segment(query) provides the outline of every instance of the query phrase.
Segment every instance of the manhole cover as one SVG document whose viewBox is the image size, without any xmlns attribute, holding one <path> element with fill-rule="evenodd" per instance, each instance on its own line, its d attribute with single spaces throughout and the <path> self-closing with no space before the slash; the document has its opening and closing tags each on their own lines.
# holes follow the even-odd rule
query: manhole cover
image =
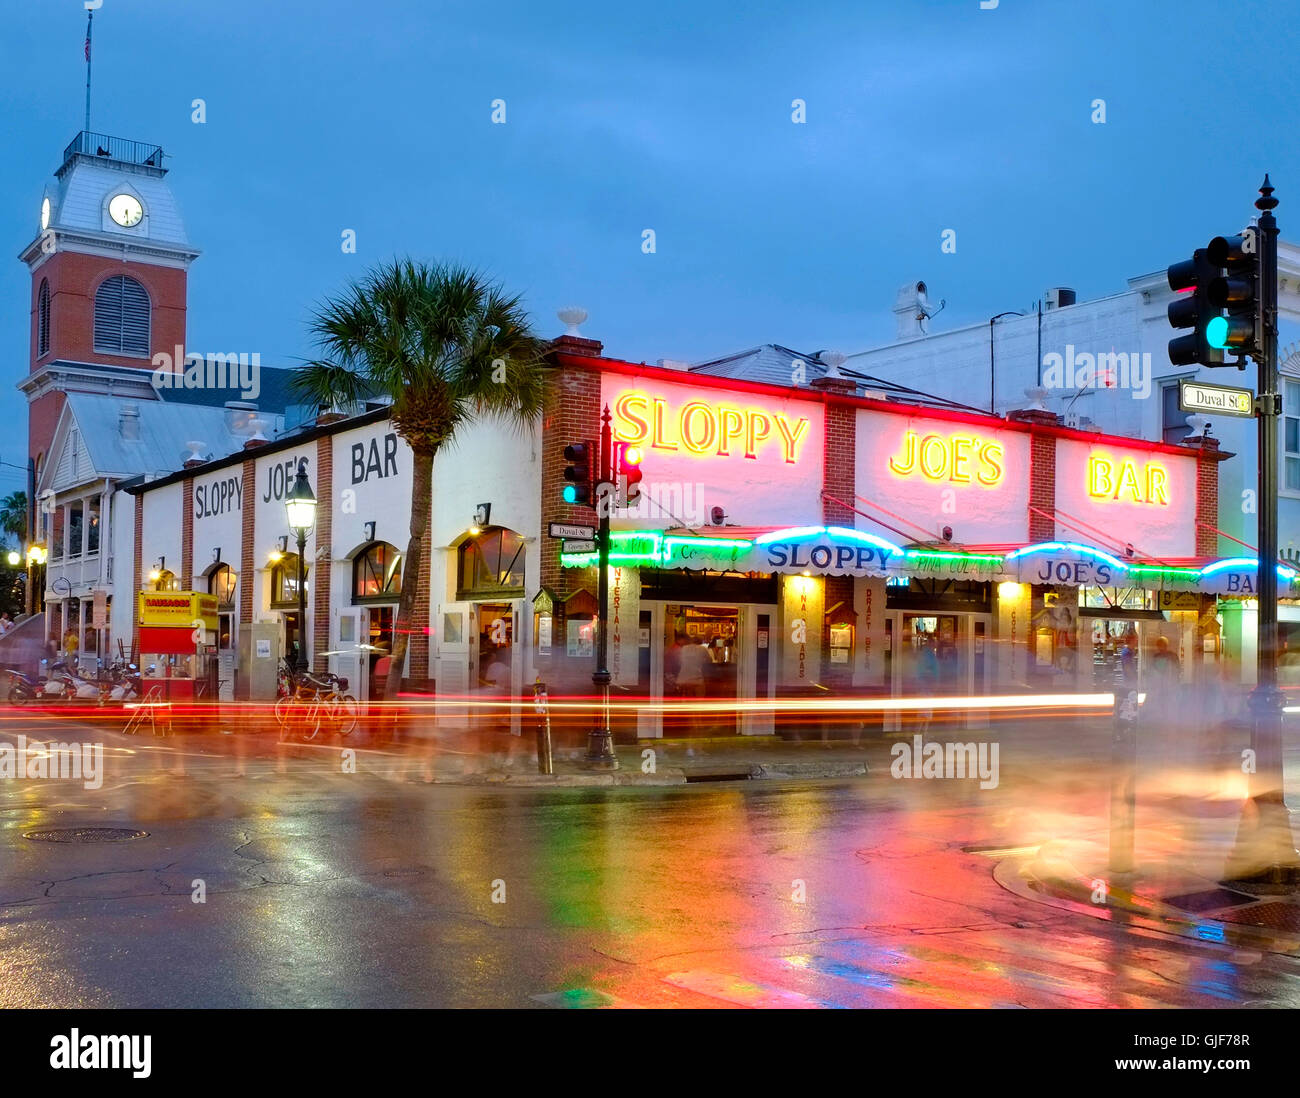
<svg viewBox="0 0 1300 1098">
<path fill-rule="evenodd" d="M 85 843 L 118 842 L 147 837 L 149 832 L 124 828 L 87 827 L 77 828 L 49 829 L 24 833 L 24 838 L 35 841 L 62 843 Z"/>
</svg>

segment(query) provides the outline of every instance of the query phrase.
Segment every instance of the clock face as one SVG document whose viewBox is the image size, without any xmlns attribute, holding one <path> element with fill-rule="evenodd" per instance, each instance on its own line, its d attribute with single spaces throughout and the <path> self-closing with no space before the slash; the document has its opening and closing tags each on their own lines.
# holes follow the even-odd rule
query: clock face
<svg viewBox="0 0 1300 1098">
<path fill-rule="evenodd" d="M 140 203 L 135 197 L 128 194 L 118 194 L 109 201 L 109 213 L 113 220 L 122 227 L 133 227 L 141 221 L 143 215 L 143 211 Z"/>
<path fill-rule="evenodd" d="M 48 229 L 51 216 L 51 205 L 49 197 L 46 197 L 42 200 L 40 222 L 42 231 Z"/>
</svg>

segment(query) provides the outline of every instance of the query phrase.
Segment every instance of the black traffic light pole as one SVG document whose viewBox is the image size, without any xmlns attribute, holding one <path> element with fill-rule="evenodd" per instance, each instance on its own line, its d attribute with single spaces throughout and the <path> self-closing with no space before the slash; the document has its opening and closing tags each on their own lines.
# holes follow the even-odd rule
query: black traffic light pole
<svg viewBox="0 0 1300 1098">
<path fill-rule="evenodd" d="M 1256 767 L 1249 774 L 1252 795 L 1244 807 L 1234 846 L 1225 870 L 1225 880 L 1295 884 L 1300 878 L 1300 860 L 1297 856 L 1283 786 L 1282 747 L 1282 691 L 1278 689 L 1278 422 L 1282 414 L 1282 397 L 1278 390 L 1278 221 L 1272 214 L 1278 203 L 1267 174 L 1255 204 L 1260 214 L 1255 231 L 1257 252 L 1255 337 L 1252 341 L 1252 355 L 1258 371 L 1256 407 L 1260 437 L 1260 469 L 1258 473 L 1258 536 L 1256 685 L 1251 694 L 1251 749 Z"/>
<path fill-rule="evenodd" d="M 611 415 L 607 405 L 603 413 L 597 461 L 598 474 L 594 501 L 599 523 L 597 534 L 598 562 L 598 619 L 596 643 L 596 666 L 591 679 L 601 694 L 600 725 L 589 733 L 588 748 L 584 761 L 588 768 L 616 770 L 619 765 L 613 749 L 610 719 L 610 673 L 607 666 L 608 640 L 610 513 L 614 503 L 614 478 Z"/>
<path fill-rule="evenodd" d="M 1279 230 L 1272 211 L 1278 204 L 1267 174 L 1255 204 L 1261 212 L 1256 229 L 1258 256 L 1256 365 L 1259 468 L 1258 472 L 1257 685 L 1251 696 L 1252 724 L 1251 745 L 1256 770 L 1250 776 L 1250 799 L 1243 811 L 1235 846 L 1224 876 L 1230 880 L 1294 884 L 1300 877 L 1300 869 L 1285 801 L 1282 747 L 1282 695 L 1277 685 L 1278 589 L 1278 429 L 1281 410 L 1277 357 L 1278 329 L 1277 245 Z"/>
</svg>

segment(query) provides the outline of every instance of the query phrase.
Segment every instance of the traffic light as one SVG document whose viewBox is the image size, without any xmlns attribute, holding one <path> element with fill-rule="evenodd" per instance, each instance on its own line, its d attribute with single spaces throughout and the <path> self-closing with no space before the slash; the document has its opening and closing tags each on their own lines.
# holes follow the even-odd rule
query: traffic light
<svg viewBox="0 0 1300 1098">
<path fill-rule="evenodd" d="M 1169 340 L 1168 351 L 1171 364 L 1177 366 L 1199 363 L 1209 366 L 1223 366 L 1224 361 L 1222 348 L 1210 344 L 1206 330 L 1219 313 L 1210 299 L 1210 286 L 1220 275 L 1220 270 L 1209 257 L 1207 249 L 1196 249 L 1191 259 L 1170 266 L 1166 271 L 1170 288 L 1183 294 L 1168 306 L 1167 314 L 1170 325 L 1175 329 L 1193 328 L 1193 332 Z"/>
<path fill-rule="evenodd" d="M 643 474 L 640 466 L 644 453 L 638 445 L 619 441 L 616 445 L 617 451 L 617 472 L 622 507 L 633 507 L 639 500 L 641 493 L 640 484 Z"/>
<path fill-rule="evenodd" d="M 1215 316 L 1209 321 L 1206 331 L 1207 341 L 1212 348 L 1232 351 L 1241 356 L 1235 363 L 1239 369 L 1244 369 L 1244 356 L 1256 356 L 1262 343 L 1260 326 L 1261 318 L 1258 305 L 1259 263 L 1254 229 L 1235 236 L 1214 238 L 1207 247 L 1208 258 L 1215 267 L 1223 269 L 1227 273 L 1212 280 L 1209 286 L 1209 300 L 1215 309 L 1226 309 L 1228 316 Z"/>
<path fill-rule="evenodd" d="M 579 442 L 567 445 L 564 450 L 564 458 L 568 463 L 563 473 L 563 479 L 567 482 L 561 491 L 564 502 L 575 505 L 590 505 L 592 497 L 591 446 L 590 442 Z"/>
</svg>

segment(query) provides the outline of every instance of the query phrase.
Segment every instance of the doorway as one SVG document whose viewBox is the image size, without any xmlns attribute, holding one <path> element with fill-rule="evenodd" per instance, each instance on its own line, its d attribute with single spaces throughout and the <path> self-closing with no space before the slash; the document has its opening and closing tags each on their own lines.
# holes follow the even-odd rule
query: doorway
<svg viewBox="0 0 1300 1098">
<path fill-rule="evenodd" d="M 687 707 L 694 701 L 709 702 L 711 707 L 703 712 L 686 708 L 665 710 L 664 736 L 714 736 L 739 734 L 739 721 L 735 703 L 740 694 L 741 608 L 678 604 L 667 606 L 665 616 L 664 653 L 664 694 L 669 703 Z"/>
<path fill-rule="evenodd" d="M 520 652 L 516 643 L 518 634 L 518 610 L 513 602 L 485 602 L 474 604 L 474 630 L 470 676 L 470 692 L 478 703 L 473 710 L 473 725 L 485 730 L 519 733 L 519 708 L 513 702 L 519 692 L 521 675 Z"/>
</svg>

